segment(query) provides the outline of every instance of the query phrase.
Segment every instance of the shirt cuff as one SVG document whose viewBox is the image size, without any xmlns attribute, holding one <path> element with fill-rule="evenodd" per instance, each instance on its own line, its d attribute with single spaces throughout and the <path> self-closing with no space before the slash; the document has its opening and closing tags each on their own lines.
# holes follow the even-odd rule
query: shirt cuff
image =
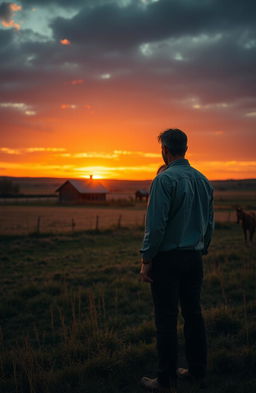
<svg viewBox="0 0 256 393">
<path fill-rule="evenodd" d="M 150 264 L 152 261 L 153 260 L 145 259 L 142 258 L 142 263 L 145 264 Z"/>
<path fill-rule="evenodd" d="M 152 262 L 154 255 L 153 256 L 151 252 L 150 254 L 147 250 L 147 252 L 140 250 L 141 258 L 141 259 L 143 262 L 143 263 L 147 264 Z"/>
</svg>

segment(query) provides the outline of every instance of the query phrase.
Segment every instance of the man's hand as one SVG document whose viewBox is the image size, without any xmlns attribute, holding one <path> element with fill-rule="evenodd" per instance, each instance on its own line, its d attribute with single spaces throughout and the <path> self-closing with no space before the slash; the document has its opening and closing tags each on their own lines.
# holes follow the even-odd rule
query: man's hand
<svg viewBox="0 0 256 393">
<path fill-rule="evenodd" d="M 152 266 L 152 262 L 145 264 L 142 263 L 141 265 L 140 276 L 140 280 L 144 282 L 147 282 L 152 283 L 153 281 L 151 277 Z"/>
</svg>

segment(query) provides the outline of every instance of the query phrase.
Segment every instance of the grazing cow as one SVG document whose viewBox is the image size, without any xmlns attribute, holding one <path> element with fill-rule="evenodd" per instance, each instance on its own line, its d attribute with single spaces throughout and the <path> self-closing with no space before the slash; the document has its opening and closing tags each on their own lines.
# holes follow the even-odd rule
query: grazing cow
<svg viewBox="0 0 256 393">
<path fill-rule="evenodd" d="M 249 239 L 252 243 L 253 239 L 253 237 L 256 227 L 256 217 L 255 213 L 246 213 L 242 208 L 238 207 L 236 208 L 237 218 L 237 222 L 239 225 L 240 221 L 241 221 L 244 234 L 245 243 L 247 243 L 247 230 L 249 233 Z"/>
<path fill-rule="evenodd" d="M 135 198 L 137 202 L 137 200 L 142 201 L 145 197 L 146 202 L 147 200 L 148 202 L 149 192 L 145 190 L 137 190 L 135 193 Z"/>
</svg>

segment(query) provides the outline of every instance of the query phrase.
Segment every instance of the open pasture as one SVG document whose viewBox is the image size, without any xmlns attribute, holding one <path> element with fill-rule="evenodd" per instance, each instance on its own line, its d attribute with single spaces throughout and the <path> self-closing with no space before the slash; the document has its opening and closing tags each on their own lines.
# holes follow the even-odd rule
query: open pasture
<svg viewBox="0 0 256 393">
<path fill-rule="evenodd" d="M 93 204 L 83 205 L 60 205 L 56 202 L 38 201 L 25 203 L 20 200 L 4 203 L 0 204 L 0 234 L 28 234 L 36 232 L 45 233 L 67 233 L 84 230 L 105 229 L 116 227 L 136 227 L 144 225 L 144 219 L 146 211 L 146 202 L 132 202 L 128 199 L 119 199 L 117 202 L 114 198 L 112 203 L 101 206 Z M 240 206 L 249 211 L 256 211 L 256 196 L 255 191 L 246 191 L 215 191 L 215 218 L 216 222 L 236 222 L 236 215 L 234 206 Z"/>
<path fill-rule="evenodd" d="M 222 209 L 227 210 L 233 209 L 233 206 L 240 205 L 245 209 L 248 210 L 256 210 L 256 191 L 254 190 L 244 190 L 240 189 L 242 190 L 215 190 L 214 194 L 215 204 L 215 208 L 219 210 Z"/>
<path fill-rule="evenodd" d="M 140 204 L 140 208 L 116 208 L 106 207 L 60 206 L 33 206 L 11 205 L 2 207 L 0 214 L 0 234 L 29 234 L 34 232 L 47 233 L 65 233 L 84 230 L 103 229 L 108 229 L 114 227 L 136 227 L 144 225 L 146 206 L 145 204 Z M 227 210 L 217 210 L 215 214 L 215 218 L 217 222 L 236 222 L 236 217 L 235 211 Z"/>
<path fill-rule="evenodd" d="M 1 238 L 0 261 L 1 266 L 0 285 L 1 350 L 0 357 L 0 393 L 121 393 L 143 393 L 137 383 L 142 375 L 154 376 L 156 363 L 155 340 L 152 306 L 149 286 L 138 281 L 139 263 L 139 249 L 143 234 L 141 229 L 114 230 L 57 235 L 51 234 L 36 236 L 5 236 Z M 253 393 L 256 389 L 255 367 L 256 363 L 255 341 L 256 337 L 256 293 L 255 286 L 256 274 L 255 245 L 245 247 L 239 226 L 234 224 L 218 224 L 209 253 L 205 258 L 205 280 L 202 301 L 208 330 L 209 352 L 209 386 L 204 392 L 209 393 Z M 180 318 L 178 326 L 181 353 L 180 365 L 185 366 L 183 353 L 182 324 Z M 196 391 L 181 383 L 179 393 L 191 393 Z"/>
<path fill-rule="evenodd" d="M 0 214 L 0 234 L 27 234 L 37 232 L 39 227 L 39 233 L 62 233 L 75 231 L 99 229 L 107 229 L 116 226 L 125 226 L 127 227 L 144 225 L 145 209 L 146 208 L 143 204 L 141 209 L 121 208 L 74 206 L 30 206 L 11 205 L 2 207 Z M 38 225 L 38 219 L 40 221 Z"/>
</svg>

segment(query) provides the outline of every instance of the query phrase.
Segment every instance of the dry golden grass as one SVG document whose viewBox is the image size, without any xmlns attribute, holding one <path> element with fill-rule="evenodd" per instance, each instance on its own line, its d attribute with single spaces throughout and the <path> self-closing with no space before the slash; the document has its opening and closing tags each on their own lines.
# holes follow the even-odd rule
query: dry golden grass
<svg viewBox="0 0 256 393">
<path fill-rule="evenodd" d="M 40 217 L 40 222 L 39 229 L 41 233 L 60 233 L 96 229 L 96 220 L 98 215 L 98 229 L 107 229 L 116 226 L 120 226 L 131 227 L 144 225 L 144 219 L 146 211 L 146 202 L 131 202 L 131 200 L 122 198 L 105 206 L 73 206 L 61 206 L 52 202 L 43 201 L 23 202 L 20 200 L 10 202 L 0 206 L 0 234 L 27 234 L 37 232 L 38 222 L 38 217 Z M 230 191 L 215 191 L 215 218 L 216 222 L 236 222 L 236 214 L 233 206 L 239 205 L 247 211 L 256 210 L 256 196 L 254 191 L 239 190 L 235 191 Z M 40 203 L 46 203 L 42 207 Z"/>
<path fill-rule="evenodd" d="M 0 234 L 29 234 L 37 231 L 39 226 L 39 233 L 63 233 L 75 231 L 90 230 L 96 229 L 97 215 L 98 217 L 98 229 L 107 229 L 116 226 L 130 227 L 137 226 L 143 226 L 146 208 L 142 210 L 126 208 L 120 208 L 82 207 L 33 206 L 9 205 L 1 209 L 0 216 Z M 215 211 L 215 218 L 216 222 L 236 222 L 236 216 L 235 211 L 229 210 Z M 38 225 L 38 217 L 40 217 L 40 222 Z"/>
<path fill-rule="evenodd" d="M 144 210 L 134 210 L 122 208 L 112 209 L 114 208 L 86 207 L 87 208 L 79 207 L 35 206 L 25 206 L 14 205 L 10 206 L 5 206 L 1 209 L 0 216 L 0 234 L 28 234 L 37 231 L 38 217 L 40 217 L 40 232 L 45 233 L 63 233 L 72 231 L 72 220 L 75 224 L 73 230 L 77 231 L 95 229 L 96 227 L 96 218 L 98 215 L 98 225 L 99 229 L 106 229 L 116 225 L 124 226 L 128 227 L 133 226 L 139 226 L 143 225 L 145 212 Z"/>
</svg>

